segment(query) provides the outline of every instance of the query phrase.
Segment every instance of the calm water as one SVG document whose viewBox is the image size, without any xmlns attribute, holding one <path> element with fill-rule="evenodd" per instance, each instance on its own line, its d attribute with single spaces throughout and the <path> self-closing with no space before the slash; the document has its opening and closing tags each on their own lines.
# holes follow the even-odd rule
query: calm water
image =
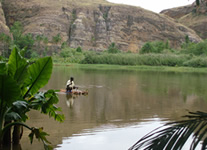
<svg viewBox="0 0 207 150">
<path fill-rule="evenodd" d="M 41 115 L 37 112 L 31 112 L 28 124 L 38 127 L 43 127 L 50 135 L 48 138 L 53 144 L 56 150 L 125 150 L 132 146 L 136 141 L 147 133 L 169 120 L 176 120 L 181 118 L 179 117 L 187 114 L 187 110 L 195 111 L 199 110 L 203 111 L 207 111 L 207 74 L 191 73 L 173 73 L 147 72 L 128 70 L 93 69 L 75 68 L 71 66 L 65 67 L 54 67 L 52 77 L 48 84 L 44 89 L 64 89 L 67 81 L 71 75 L 75 78 L 75 84 L 81 89 L 89 89 L 89 96 L 67 97 L 64 93 L 59 93 L 59 102 L 58 106 L 62 107 L 65 118 L 64 124 L 56 122 L 51 118 Z M 44 148 L 41 143 L 35 140 L 32 146 L 29 143 L 27 135 L 29 131 L 25 130 L 21 143 L 22 150 L 40 150 Z"/>
</svg>

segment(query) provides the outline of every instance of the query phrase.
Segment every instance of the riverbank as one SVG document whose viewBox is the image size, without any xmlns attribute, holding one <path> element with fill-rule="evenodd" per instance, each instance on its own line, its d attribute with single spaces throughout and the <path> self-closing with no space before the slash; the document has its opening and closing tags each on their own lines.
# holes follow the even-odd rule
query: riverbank
<svg viewBox="0 0 207 150">
<path fill-rule="evenodd" d="M 107 70 L 111 69 L 116 70 L 129 70 L 146 71 L 151 71 L 168 72 L 173 72 L 192 73 L 196 72 L 201 73 L 207 73 L 207 68 L 203 68 L 185 67 L 179 67 L 161 66 L 149 66 L 143 65 L 137 66 L 119 65 L 100 64 L 86 64 L 68 63 L 54 63 L 54 66 L 66 66 L 70 67 L 85 68 Z"/>
</svg>

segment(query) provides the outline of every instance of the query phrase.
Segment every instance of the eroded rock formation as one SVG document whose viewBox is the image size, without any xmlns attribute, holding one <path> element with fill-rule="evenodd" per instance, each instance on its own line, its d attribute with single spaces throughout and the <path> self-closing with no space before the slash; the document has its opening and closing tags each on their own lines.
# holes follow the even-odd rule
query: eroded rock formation
<svg viewBox="0 0 207 150">
<path fill-rule="evenodd" d="M 199 6 L 195 6 L 197 5 L 194 3 L 191 5 L 186 6 L 182 7 L 174 8 L 165 10 L 161 12 L 161 13 L 171 17 L 175 19 L 178 22 L 194 30 L 202 39 L 206 39 L 207 37 L 207 25 L 206 27 L 207 21 L 207 0 L 201 0 Z"/>
<path fill-rule="evenodd" d="M 59 44 L 60 47 L 61 42 L 67 42 L 70 46 L 75 48 L 80 46 L 84 49 L 99 50 L 101 51 L 106 49 L 113 41 L 121 50 L 125 51 L 129 50 L 135 52 L 141 48 L 145 42 L 157 40 L 169 41 L 172 47 L 177 47 L 185 40 L 185 36 L 188 35 L 191 40 L 197 42 L 201 40 L 194 31 L 181 24 L 177 23 L 172 19 L 163 15 L 157 14 L 139 7 L 136 7 L 124 5 L 118 5 L 112 4 L 103 0 L 79 0 L 78 2 L 74 0 L 46 0 L 42 1 L 38 0 L 7 0 L 3 2 L 3 7 L 5 14 L 7 23 L 10 27 L 15 21 L 19 21 L 23 24 L 25 33 L 31 33 L 34 35 L 42 34 L 48 37 L 50 42 L 55 35 L 60 34 L 62 40 Z"/>
</svg>

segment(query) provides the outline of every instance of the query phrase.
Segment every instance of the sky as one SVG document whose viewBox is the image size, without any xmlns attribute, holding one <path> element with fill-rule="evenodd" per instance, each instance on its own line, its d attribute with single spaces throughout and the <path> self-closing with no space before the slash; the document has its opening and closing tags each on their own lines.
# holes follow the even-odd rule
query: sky
<svg viewBox="0 0 207 150">
<path fill-rule="evenodd" d="M 115 3 L 124 4 L 132 5 L 135 6 L 139 6 L 146 9 L 151 10 L 151 11 L 159 13 L 161 11 L 165 9 L 181 6 L 185 6 L 186 5 L 191 4 L 196 0 L 107 0 L 107 1 Z"/>
</svg>

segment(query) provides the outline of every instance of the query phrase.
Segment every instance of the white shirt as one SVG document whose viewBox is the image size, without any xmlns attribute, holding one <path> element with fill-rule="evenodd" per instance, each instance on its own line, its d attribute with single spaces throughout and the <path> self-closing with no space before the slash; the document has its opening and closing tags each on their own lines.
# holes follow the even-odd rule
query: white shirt
<svg viewBox="0 0 207 150">
<path fill-rule="evenodd" d="M 68 80 L 66 86 L 66 88 L 68 84 L 70 88 L 71 87 L 74 87 L 75 85 L 73 80 L 71 84 L 71 82 L 72 81 Z"/>
</svg>

